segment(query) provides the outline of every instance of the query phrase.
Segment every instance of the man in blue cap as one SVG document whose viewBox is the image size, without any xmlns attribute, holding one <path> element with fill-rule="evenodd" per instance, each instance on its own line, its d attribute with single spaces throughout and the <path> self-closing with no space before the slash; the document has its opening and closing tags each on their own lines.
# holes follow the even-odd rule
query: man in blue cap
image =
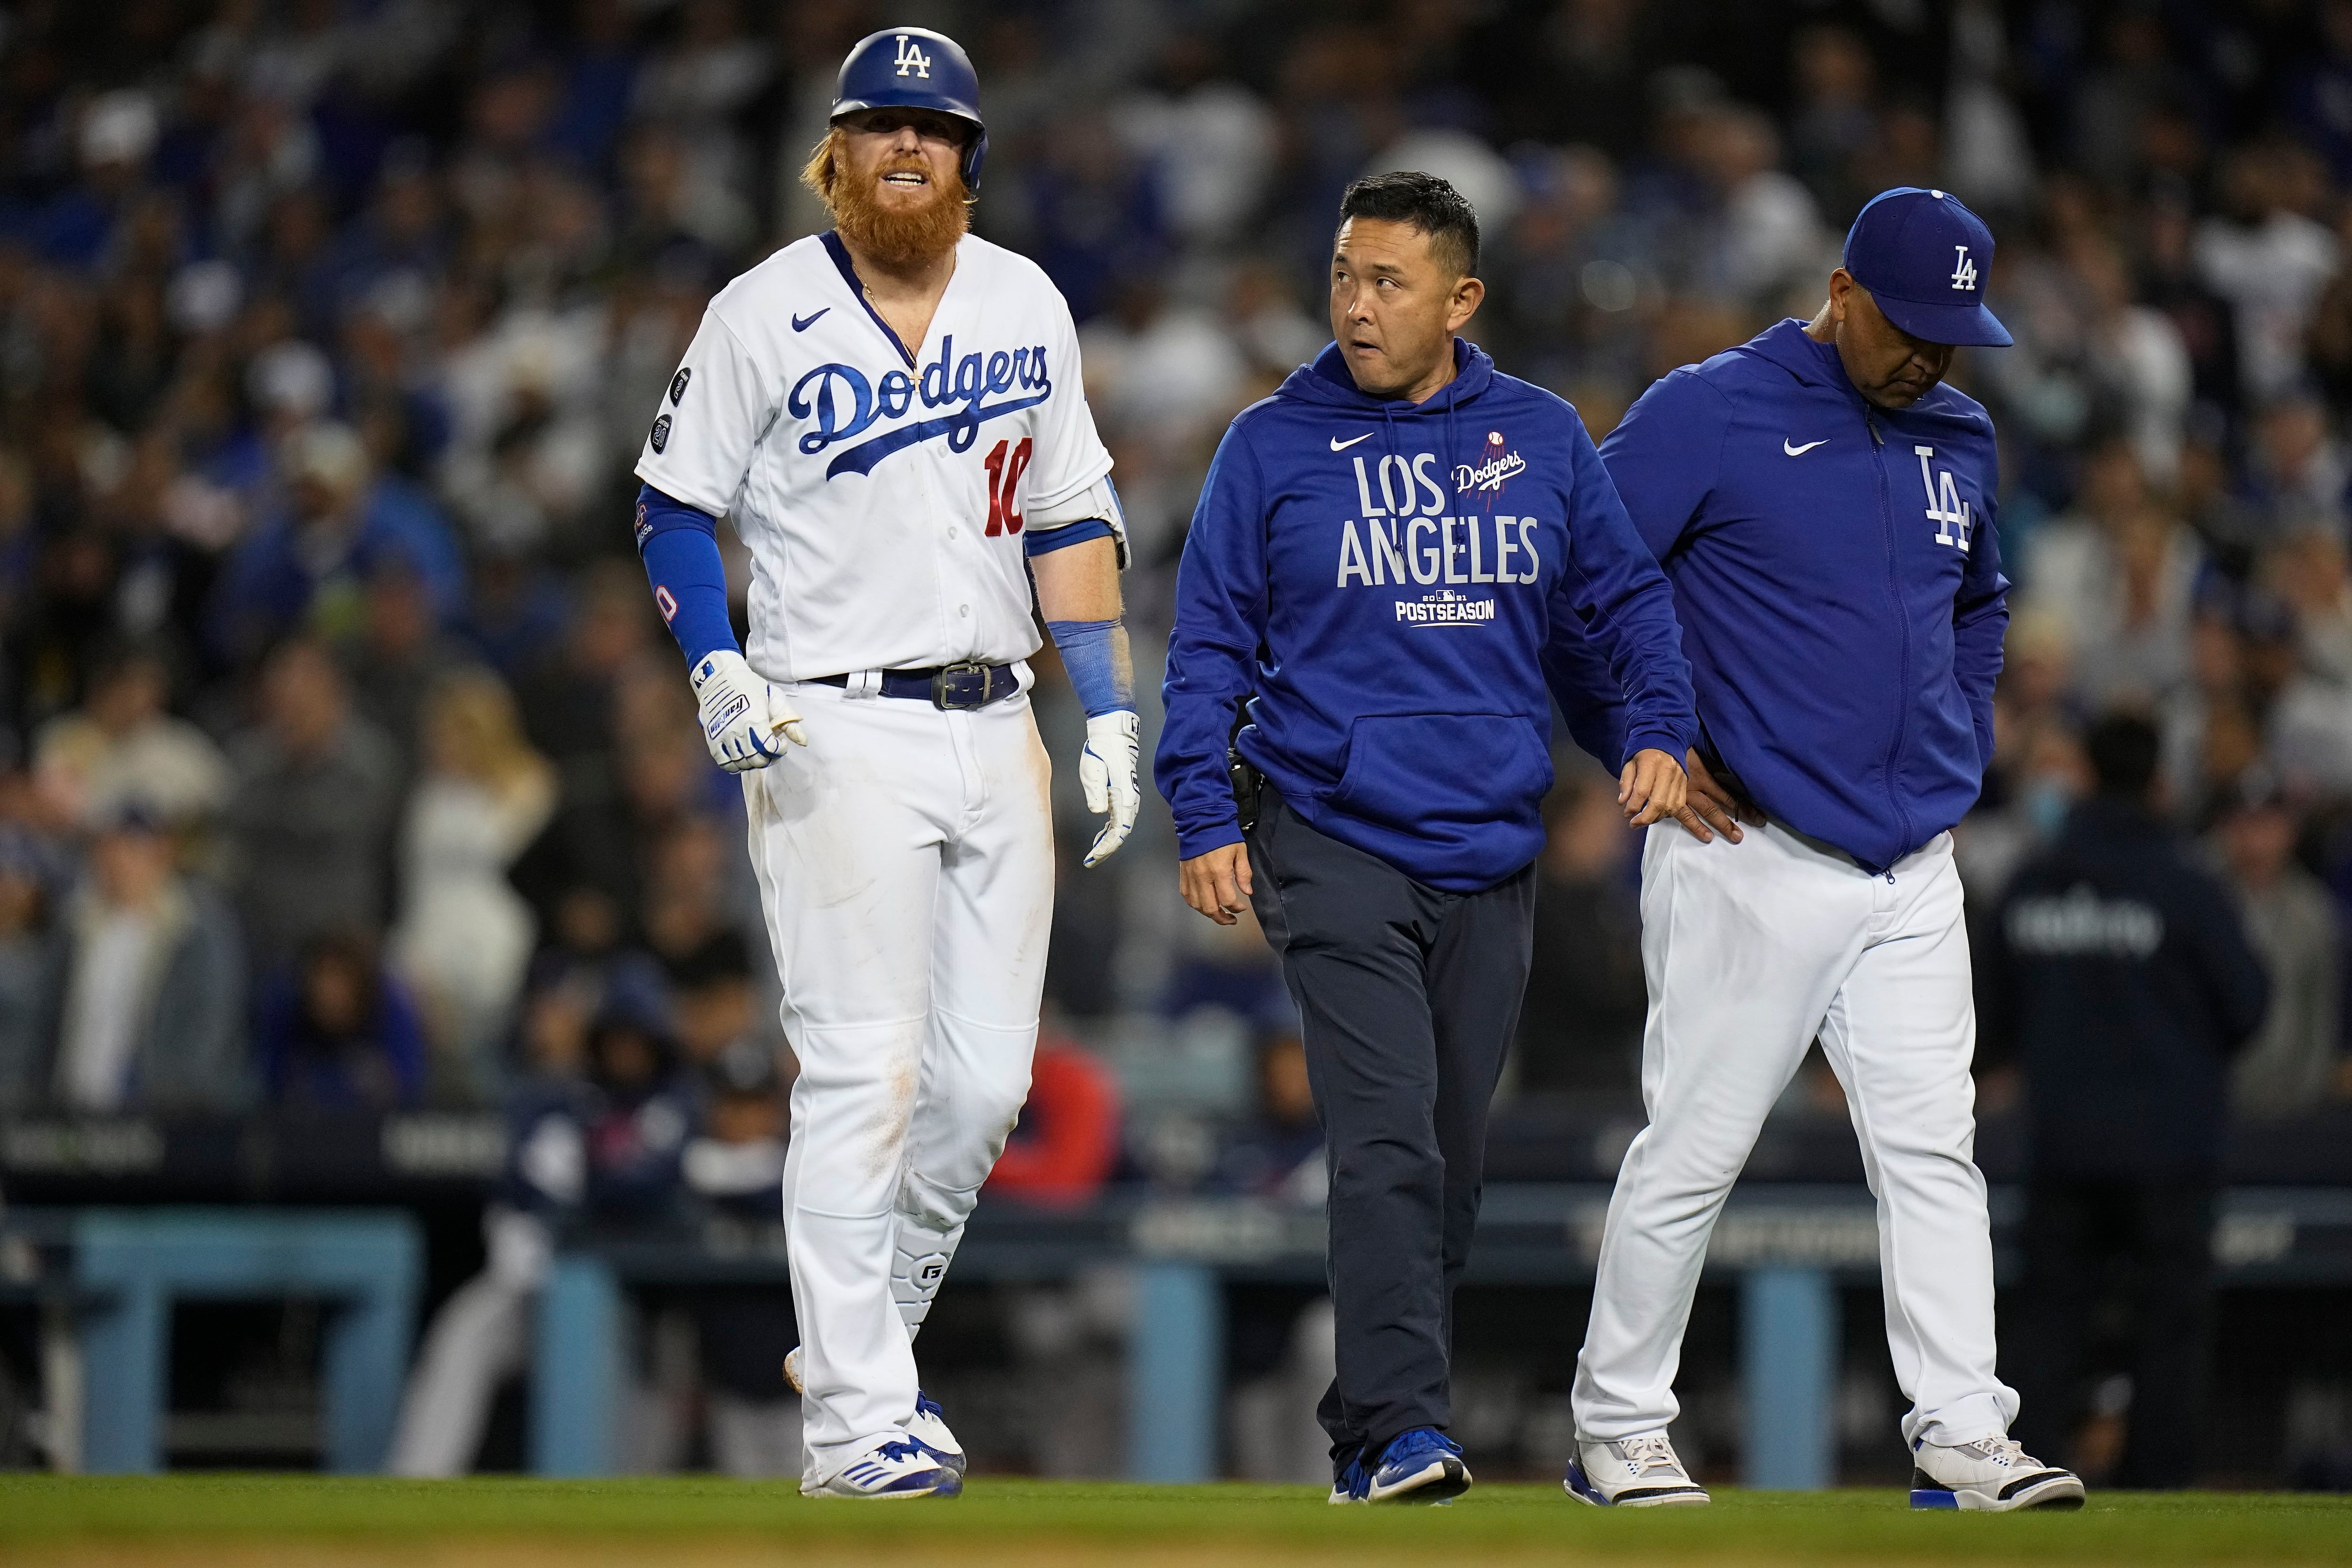
<svg viewBox="0 0 2352 1568">
<path fill-rule="evenodd" d="M 1654 384 L 1600 449 L 1637 529 L 1668 575 L 1694 675 L 1702 738 L 1686 761 L 1692 796 L 1713 831 L 1652 828 L 1643 859 L 1643 957 L 1651 1000 L 1643 1053 L 1648 1125 L 1627 1151 L 1608 1215 L 1590 1326 L 1572 1394 L 1579 1441 L 1566 1486 L 1588 1503 L 1642 1506 L 1706 1501 L 1667 1441 L 1680 1343 L 1715 1221 L 1767 1115 L 1817 1038 L 1843 1087 L 1879 1210 L 1881 1267 L 1894 1370 L 1907 1398 L 1915 1507 L 1995 1510 L 2081 1505 L 2080 1480 L 2028 1457 L 2006 1436 L 2018 1397 L 1999 1381 L 1985 1182 L 1973 1163 L 1971 973 L 1949 831 L 1976 800 L 1993 746 L 1992 697 L 2007 617 L 1995 525 L 1997 464 L 1993 426 L 1980 405 L 1942 384 L 1958 346 L 2005 347 L 2011 338 L 1982 302 L 1995 245 L 1984 224 L 1947 192 L 1906 188 L 1882 193 L 1857 216 L 1822 309 Z"/>
</svg>

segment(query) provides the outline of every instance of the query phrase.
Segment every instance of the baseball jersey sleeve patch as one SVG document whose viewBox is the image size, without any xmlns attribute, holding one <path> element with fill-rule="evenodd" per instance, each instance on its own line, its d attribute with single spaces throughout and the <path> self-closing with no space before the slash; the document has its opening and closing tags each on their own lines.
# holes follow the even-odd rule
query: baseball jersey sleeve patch
<svg viewBox="0 0 2352 1568">
<path fill-rule="evenodd" d="M 674 407 L 679 405 L 692 375 L 691 367 L 681 367 L 670 384 L 668 395 L 669 401 Z"/>
<path fill-rule="evenodd" d="M 656 420 L 651 429 L 649 438 L 651 447 L 655 453 L 659 454 L 665 450 L 672 426 L 672 417 L 665 413 Z"/>
</svg>

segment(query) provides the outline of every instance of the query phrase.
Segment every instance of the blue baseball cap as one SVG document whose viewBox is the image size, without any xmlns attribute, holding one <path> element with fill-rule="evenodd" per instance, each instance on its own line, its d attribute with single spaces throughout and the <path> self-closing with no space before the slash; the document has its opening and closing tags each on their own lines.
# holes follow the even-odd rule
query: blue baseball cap
<svg viewBox="0 0 2352 1568">
<path fill-rule="evenodd" d="M 2013 338 L 1984 303 L 1982 289 L 1994 253 L 1994 240 L 1987 226 L 1955 196 L 1945 191 L 1899 186 L 1874 196 L 1857 215 L 1844 243 L 1843 266 L 1895 325 L 1913 336 L 1935 344 L 2011 347 Z"/>
<path fill-rule="evenodd" d="M 973 133 L 964 148 L 960 171 L 968 192 L 976 194 L 989 142 L 979 107 L 979 83 L 974 67 L 961 46 L 943 33 L 911 26 L 883 29 L 860 40 L 844 58 L 829 118 L 834 121 L 866 109 L 901 107 L 930 110 L 968 123 Z"/>
</svg>

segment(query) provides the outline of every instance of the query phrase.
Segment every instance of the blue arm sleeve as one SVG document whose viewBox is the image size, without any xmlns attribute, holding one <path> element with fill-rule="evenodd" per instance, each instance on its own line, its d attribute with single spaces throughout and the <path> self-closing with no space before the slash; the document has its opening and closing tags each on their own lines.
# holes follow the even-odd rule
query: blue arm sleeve
<svg viewBox="0 0 2352 1568">
<path fill-rule="evenodd" d="M 1072 686 L 1089 718 L 1121 710 L 1135 710 L 1132 662 L 1122 621 L 1116 619 L 1095 621 L 1048 621 L 1047 626 Z"/>
<path fill-rule="evenodd" d="M 1154 763 L 1155 784 L 1170 804 L 1178 831 L 1180 858 L 1188 858 L 1243 840 L 1225 760 L 1228 740 L 1238 707 L 1255 690 L 1257 652 L 1265 633 L 1268 593 L 1263 476 L 1239 426 L 1228 429 L 1212 463 L 1180 561 L 1174 623 L 1166 663 L 1163 721 Z"/>
<path fill-rule="evenodd" d="M 1655 748 L 1679 762 L 1698 736 L 1691 669 L 1681 649 L 1681 630 L 1674 610 L 1672 591 L 1643 536 L 1637 533 L 1618 491 L 1580 419 L 1570 414 L 1573 487 L 1570 511 L 1569 562 L 1559 577 L 1551 612 L 1555 626 L 1570 616 L 1591 637 L 1624 694 L 1622 750 L 1627 755 Z"/>
<path fill-rule="evenodd" d="M 716 540 L 716 519 L 647 485 L 640 489 L 636 510 L 635 540 L 658 608 L 690 667 L 713 651 L 740 651 L 730 619 L 724 568 Z"/>
<path fill-rule="evenodd" d="M 1109 521 L 1100 519 L 1083 519 L 1076 521 L 1045 529 L 1033 529 L 1024 534 L 1024 555 L 1034 558 L 1097 538 L 1116 538 L 1116 533 Z"/>
</svg>

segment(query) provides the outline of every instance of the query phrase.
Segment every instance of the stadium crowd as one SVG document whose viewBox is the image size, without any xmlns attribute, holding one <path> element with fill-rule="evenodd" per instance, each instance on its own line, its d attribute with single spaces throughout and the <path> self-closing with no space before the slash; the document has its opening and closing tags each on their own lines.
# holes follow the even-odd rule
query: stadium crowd
<svg viewBox="0 0 2352 1568">
<path fill-rule="evenodd" d="M 0 9 L 0 1110 L 84 1112 L 579 1103 L 614 1205 L 698 1181 L 722 1205 L 775 1158 L 773 992 L 733 784 L 708 765 L 677 658 L 652 613 L 626 528 L 643 431 L 711 291 L 823 216 L 795 180 L 849 43 L 900 15 L 868 0 L 129 0 L 101 7 L 23 0 Z M 1469 331 L 1505 367 L 1569 396 L 1598 438 L 1655 376 L 1817 307 L 1845 224 L 1870 193 L 1899 183 L 1952 188 L 1992 222 L 2001 244 L 1989 294 L 2019 346 L 1961 356 L 1955 380 L 1992 408 L 2002 440 L 2001 550 L 2017 587 L 1992 778 L 1960 841 L 1972 897 L 1988 910 L 2094 786 L 2084 735 L 2103 712 L 2138 711 L 2160 732 L 2159 805 L 2238 889 L 2277 1000 L 2231 1080 L 2242 1114 L 2289 1114 L 2350 1095 L 2340 1001 L 2352 833 L 2352 0 L 2210 5 L 1396 0 L 1383 6 L 1159 0 L 916 7 L 971 47 L 992 140 L 977 230 L 1038 259 L 1071 302 L 1135 544 L 1129 595 L 1148 691 L 1190 510 L 1223 423 L 1323 343 L 1323 256 L 1339 190 L 1362 172 L 1419 166 L 1453 179 L 1480 212 L 1489 301 Z M 1160 1179 L 1306 1195 L 1316 1163 L 1286 1006 L 1256 933 L 1184 919 L 1164 810 L 1103 870 L 1077 872 L 1085 815 L 1062 779 L 1064 868 L 1048 993 L 1060 1027 L 1097 1048 L 1057 1052 L 1047 1143 L 1016 1164 L 1049 1196 L 1083 1193 L 1121 1160 Z M 1633 852 L 1597 772 L 1563 752 L 1515 1093 L 1631 1093 L 1643 1011 Z M 1120 1092 L 1250 1121 L 1221 1144 L 1144 1117 L 1123 1156 L 1111 1131 Z M 1083 722 L 1045 652 L 1040 720 L 1058 757 Z"/>
</svg>

